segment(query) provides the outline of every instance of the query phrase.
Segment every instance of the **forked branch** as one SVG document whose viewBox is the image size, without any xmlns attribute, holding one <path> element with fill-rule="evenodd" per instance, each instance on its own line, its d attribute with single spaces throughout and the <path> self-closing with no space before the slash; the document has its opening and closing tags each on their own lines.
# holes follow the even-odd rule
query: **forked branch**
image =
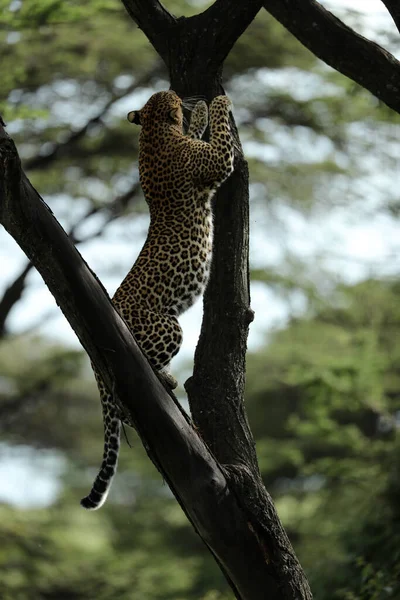
<svg viewBox="0 0 400 600">
<path fill-rule="evenodd" d="M 184 60 L 184 54 L 201 53 L 203 47 L 208 51 L 203 54 L 205 67 L 215 72 L 222 67 L 222 63 L 237 40 L 251 22 L 262 7 L 262 0 L 247 0 L 243 2 L 233 2 L 229 0 L 217 0 L 207 9 L 203 12 L 187 18 L 182 16 L 177 18 L 172 15 L 156 0 L 149 2 L 145 0 L 122 0 L 125 7 L 130 17 L 141 29 L 164 61 L 167 66 L 171 67 L 179 53 Z M 183 40 L 188 43 L 180 45 Z"/>
</svg>

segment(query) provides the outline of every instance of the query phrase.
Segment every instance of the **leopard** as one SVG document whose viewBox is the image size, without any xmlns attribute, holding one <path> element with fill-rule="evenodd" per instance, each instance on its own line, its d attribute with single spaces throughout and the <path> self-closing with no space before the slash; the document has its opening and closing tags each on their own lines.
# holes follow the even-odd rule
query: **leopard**
<svg viewBox="0 0 400 600">
<path fill-rule="evenodd" d="M 184 131 L 184 102 L 176 92 L 171 90 L 154 93 L 141 110 L 128 112 L 128 121 L 141 127 L 139 138 L 139 179 L 150 214 L 150 223 L 146 240 L 135 263 L 113 296 L 112 303 L 125 322 L 142 352 L 170 390 L 178 384 L 169 371 L 170 360 L 179 352 L 182 341 L 182 330 L 177 318 L 192 305 L 205 289 L 209 276 L 212 257 L 213 235 L 212 198 L 219 187 L 231 174 L 234 168 L 234 143 L 230 123 L 231 102 L 225 94 L 215 97 L 208 106 L 204 100 L 198 100 L 192 110 L 188 130 Z M 112 392 L 106 386 L 96 368 L 92 364 L 102 404 L 104 431 L 104 450 L 102 463 L 89 495 L 81 500 L 81 505 L 88 510 L 97 510 L 106 500 L 117 468 L 122 425 L 132 425 L 114 401 Z M 201 139 L 209 126 L 209 142 Z"/>
</svg>

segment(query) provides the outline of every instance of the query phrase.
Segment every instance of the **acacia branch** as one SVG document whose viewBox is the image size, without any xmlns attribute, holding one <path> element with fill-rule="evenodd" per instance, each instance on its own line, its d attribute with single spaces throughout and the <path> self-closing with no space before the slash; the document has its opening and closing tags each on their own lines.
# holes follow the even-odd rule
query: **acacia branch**
<svg viewBox="0 0 400 600">
<path fill-rule="evenodd" d="M 272 15 L 306 47 L 319 58 L 369 91 L 396 112 L 400 113 L 400 62 L 389 52 L 377 44 L 358 34 L 314 0 L 264 0 L 264 7 Z"/>
<path fill-rule="evenodd" d="M 138 348 L 125 323 L 114 309 L 103 287 L 84 261 L 46 205 L 23 173 L 15 146 L 0 126 L 0 221 L 35 265 L 108 387 L 132 420 L 152 461 L 160 471 L 194 527 L 220 565 L 237 597 L 242 600 L 261 600 L 268 596 L 271 600 L 295 597 L 282 592 L 274 564 L 268 562 L 254 527 L 229 486 L 222 470 L 171 395 L 167 393 Z"/>
<path fill-rule="evenodd" d="M 221 187 L 215 200 L 215 239 L 211 275 L 205 297 L 202 330 L 195 357 L 195 368 L 193 376 L 186 384 L 191 409 L 196 424 L 213 453 L 224 467 L 224 471 L 229 487 L 234 493 L 259 544 L 259 549 L 279 588 L 278 597 L 293 600 L 310 600 L 311 593 L 307 580 L 280 522 L 272 501 L 262 483 L 258 467 L 254 441 L 248 424 L 244 406 L 245 360 L 248 326 L 252 316 L 249 305 L 248 250 L 248 174 L 246 164 L 242 157 L 238 157 L 233 175 Z M 242 31 L 254 17 L 261 4 L 254 2 L 231 2 L 230 14 L 238 17 L 230 22 L 222 20 L 229 4 L 223 0 L 217 0 L 210 11 L 187 19 L 182 18 L 171 28 L 164 31 L 164 46 L 159 52 L 169 68 L 172 88 L 183 97 L 199 94 L 210 100 L 222 92 L 221 75 L 223 59 Z M 274 598 L 275 592 L 267 587 L 260 591 L 263 598 Z M 152 40 L 151 24 L 150 29 L 143 32 Z M 245 569 L 249 569 L 251 560 L 246 559 Z M 247 600 L 252 600 L 257 596 L 249 595 Z M 243 28 L 239 17 L 246 21 Z"/>
</svg>

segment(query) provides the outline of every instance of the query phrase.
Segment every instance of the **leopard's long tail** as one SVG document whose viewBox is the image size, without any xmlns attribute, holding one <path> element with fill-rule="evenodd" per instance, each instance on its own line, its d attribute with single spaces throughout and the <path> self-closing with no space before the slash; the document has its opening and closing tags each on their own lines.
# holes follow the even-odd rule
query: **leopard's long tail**
<svg viewBox="0 0 400 600">
<path fill-rule="evenodd" d="M 103 461 L 98 474 L 95 480 L 89 495 L 82 499 L 80 503 L 85 509 L 92 510 L 97 510 L 105 503 L 115 474 L 117 469 L 118 458 L 120 443 L 121 421 L 117 416 L 114 409 L 112 397 L 107 393 L 102 398 L 104 433 L 104 446 Z"/>
</svg>

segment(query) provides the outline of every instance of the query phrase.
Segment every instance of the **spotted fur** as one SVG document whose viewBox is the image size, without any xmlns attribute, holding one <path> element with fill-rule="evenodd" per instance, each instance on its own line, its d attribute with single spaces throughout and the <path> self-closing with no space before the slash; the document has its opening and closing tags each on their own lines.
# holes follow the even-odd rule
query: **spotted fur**
<svg viewBox="0 0 400 600">
<path fill-rule="evenodd" d="M 192 114 L 187 135 L 183 133 L 182 101 L 174 91 L 155 93 L 141 110 L 129 112 L 128 119 L 142 127 L 139 140 L 139 167 L 140 181 L 150 212 L 150 225 L 146 241 L 135 263 L 115 294 L 113 304 L 127 324 L 144 354 L 171 387 L 176 387 L 176 381 L 168 372 L 169 363 L 179 350 L 182 342 L 182 332 L 177 317 L 193 304 L 207 284 L 211 261 L 213 228 L 211 206 L 211 199 L 217 188 L 233 171 L 233 142 L 229 125 L 230 100 L 225 96 L 219 96 L 211 102 L 209 113 L 206 103 L 202 101 L 197 103 Z M 95 374 L 102 402 L 105 437 L 103 462 L 90 494 L 80 502 L 83 507 L 94 510 L 105 502 L 117 465 L 122 417 L 114 404 L 112 396 L 95 369 Z M 210 122 L 210 143 L 200 140 L 208 124 L 208 115 Z"/>
</svg>

